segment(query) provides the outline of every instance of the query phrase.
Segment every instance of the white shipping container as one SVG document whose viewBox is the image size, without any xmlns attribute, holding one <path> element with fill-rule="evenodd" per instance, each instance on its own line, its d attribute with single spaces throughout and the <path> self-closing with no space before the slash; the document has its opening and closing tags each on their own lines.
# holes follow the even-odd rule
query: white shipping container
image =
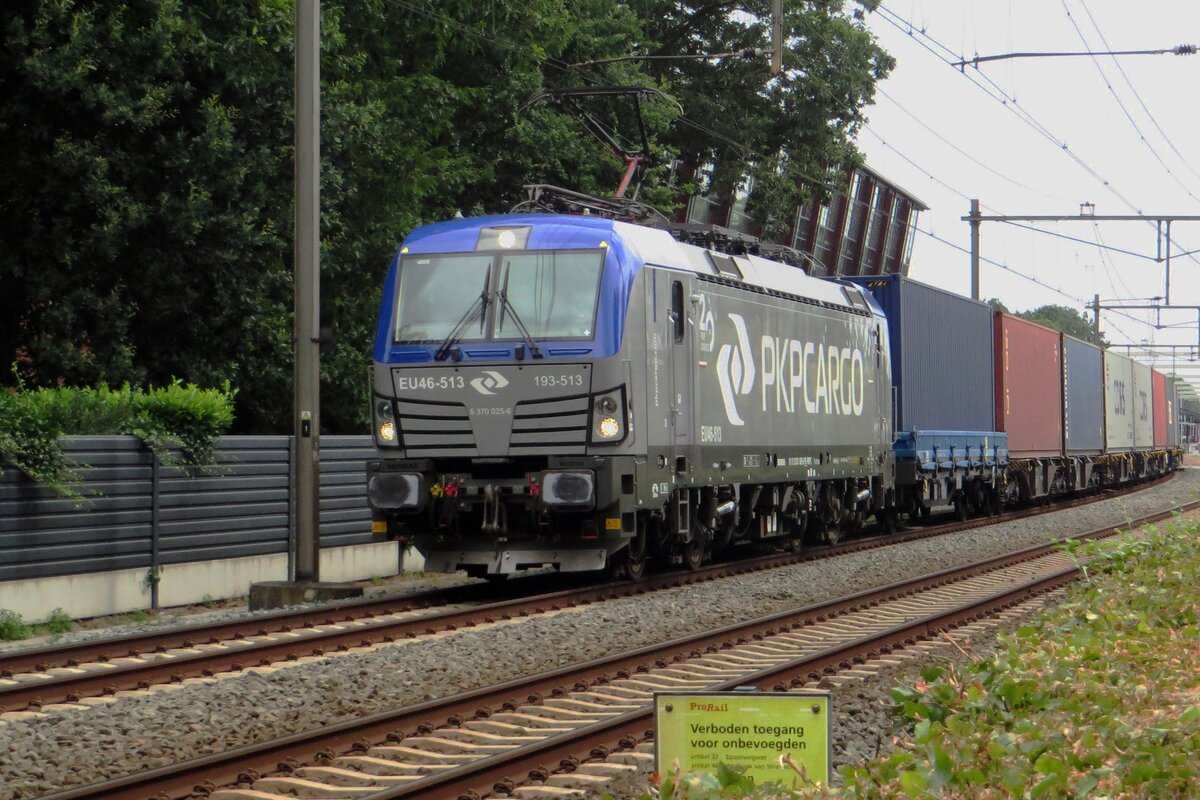
<svg viewBox="0 0 1200 800">
<path fill-rule="evenodd" d="M 1138 450 L 1153 450 L 1154 440 L 1153 393 L 1151 367 L 1132 361 L 1133 392 L 1130 398 L 1130 411 L 1133 417 L 1134 448 Z"/>
<path fill-rule="evenodd" d="M 1111 351 L 1105 351 L 1104 356 L 1105 380 L 1105 405 L 1106 449 L 1110 452 L 1119 452 L 1131 450 L 1134 446 L 1134 421 L 1135 409 L 1134 402 L 1133 363 L 1131 359 L 1117 354 Z"/>
<path fill-rule="evenodd" d="M 1167 378 L 1167 447 L 1176 448 L 1180 446 L 1180 430 L 1178 418 L 1179 387 L 1182 382 L 1173 378 Z"/>
</svg>

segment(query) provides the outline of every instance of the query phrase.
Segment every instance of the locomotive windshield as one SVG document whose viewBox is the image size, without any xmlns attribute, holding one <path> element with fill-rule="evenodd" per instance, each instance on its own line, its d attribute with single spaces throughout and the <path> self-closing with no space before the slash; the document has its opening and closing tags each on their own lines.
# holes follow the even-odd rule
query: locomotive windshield
<svg viewBox="0 0 1200 800">
<path fill-rule="evenodd" d="M 561 250 L 557 251 L 517 251 L 488 254 L 407 255 L 401 262 L 394 341 L 411 343 L 441 341 L 459 329 L 453 340 L 522 340 L 522 325 L 533 339 L 589 339 L 593 337 L 604 254 L 601 250 Z"/>
<path fill-rule="evenodd" d="M 461 319 L 465 324 L 457 338 L 463 340 L 477 340 L 483 338 L 484 324 L 479 311 L 474 312 L 481 318 L 466 320 L 462 319 L 488 289 L 494 258 L 487 255 L 464 254 L 460 255 L 412 256 L 404 258 L 399 277 L 397 321 L 395 331 L 395 341 L 421 342 L 440 341 L 449 335 Z"/>
<path fill-rule="evenodd" d="M 507 339 L 520 337 L 518 321 L 524 324 L 533 338 L 590 338 L 593 333 L 601 263 L 599 254 L 591 252 L 529 252 L 501 256 L 500 289 L 512 307 L 501 306 L 497 312 L 495 339 Z"/>
</svg>

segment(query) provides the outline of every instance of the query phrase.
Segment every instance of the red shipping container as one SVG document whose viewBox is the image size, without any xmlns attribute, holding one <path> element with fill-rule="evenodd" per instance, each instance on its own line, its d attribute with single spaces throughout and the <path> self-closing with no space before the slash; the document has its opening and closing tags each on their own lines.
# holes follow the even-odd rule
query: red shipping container
<svg viewBox="0 0 1200 800">
<path fill-rule="evenodd" d="M 1061 342 L 1059 332 L 1005 313 L 997 313 L 995 317 L 996 417 L 997 430 L 1007 432 L 1009 454 L 1012 459 L 1061 456 L 1063 443 L 1063 396 Z"/>
<path fill-rule="evenodd" d="M 1159 450 L 1165 449 L 1167 445 L 1168 409 L 1167 384 L 1165 375 L 1152 368 L 1151 372 L 1153 415 L 1153 443 L 1154 449 Z"/>
</svg>

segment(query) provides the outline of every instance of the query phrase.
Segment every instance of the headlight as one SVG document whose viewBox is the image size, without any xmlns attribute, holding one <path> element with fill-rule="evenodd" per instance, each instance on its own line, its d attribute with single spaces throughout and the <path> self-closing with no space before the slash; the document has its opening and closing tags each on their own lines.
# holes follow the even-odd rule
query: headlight
<svg viewBox="0 0 1200 800">
<path fill-rule="evenodd" d="M 377 446 L 399 446 L 399 432 L 396 424 L 394 404 L 390 398 L 376 396 L 373 401 L 372 409 L 374 418 L 374 424 L 375 438 Z"/>
<path fill-rule="evenodd" d="M 548 472 L 543 475 L 541 495 L 547 505 L 555 507 L 580 508 L 589 508 L 594 504 L 595 486 L 594 474 L 590 471 L 575 471 L 571 472 Z"/>
<path fill-rule="evenodd" d="M 594 397 L 592 412 L 592 420 L 591 443 L 596 444 L 614 444 L 623 440 L 626 434 L 625 409 L 623 390 L 619 389 Z"/>
<path fill-rule="evenodd" d="M 370 476 L 367 487 L 368 501 L 373 508 L 386 510 L 415 509 L 422 505 L 421 474 L 381 472 Z"/>
<path fill-rule="evenodd" d="M 604 439 L 613 439 L 620 435 L 621 431 L 621 427 L 619 421 L 613 417 L 607 417 L 600 420 L 597 426 L 597 432 L 600 437 Z"/>
</svg>

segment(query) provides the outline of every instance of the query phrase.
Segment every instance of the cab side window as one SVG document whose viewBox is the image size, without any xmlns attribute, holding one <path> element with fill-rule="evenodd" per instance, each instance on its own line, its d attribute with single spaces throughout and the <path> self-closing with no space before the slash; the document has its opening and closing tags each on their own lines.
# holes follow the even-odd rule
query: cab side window
<svg viewBox="0 0 1200 800">
<path fill-rule="evenodd" d="M 684 310 L 684 292 L 682 282 L 677 280 L 672 282 L 671 293 L 671 317 L 675 343 L 683 342 L 686 321 Z"/>
</svg>

